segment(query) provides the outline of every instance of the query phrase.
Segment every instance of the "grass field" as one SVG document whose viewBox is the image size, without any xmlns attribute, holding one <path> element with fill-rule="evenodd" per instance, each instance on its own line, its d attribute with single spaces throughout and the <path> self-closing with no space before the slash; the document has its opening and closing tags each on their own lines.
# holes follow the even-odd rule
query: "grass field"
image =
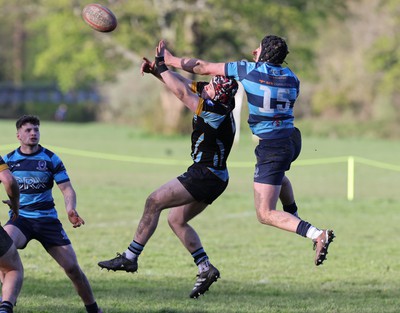
<svg viewBox="0 0 400 313">
<path fill-rule="evenodd" d="M 221 278 L 204 297 L 197 300 L 189 299 L 188 295 L 194 283 L 197 270 L 191 258 L 166 224 L 166 211 L 162 214 L 159 227 L 140 257 L 138 274 L 102 271 L 97 265 L 97 261 L 114 257 L 116 252 L 124 251 L 132 239 L 147 195 L 161 184 L 183 172 L 190 163 L 189 136 L 163 137 L 150 136 L 126 126 L 91 124 L 60 124 L 43 122 L 41 143 L 56 152 L 64 161 L 78 196 L 78 211 L 85 220 L 87 225 L 75 230 L 67 221 L 60 192 L 56 188 L 54 193 L 60 217 L 74 246 L 81 266 L 90 280 L 98 302 L 105 312 L 214 313 L 242 312 L 291 313 L 300 312 L 325 313 L 394 313 L 400 311 L 400 288 L 399 213 L 400 195 L 398 188 L 400 173 L 395 170 L 363 165 L 356 162 L 355 179 L 355 200 L 350 202 L 346 198 L 347 166 L 346 162 L 306 165 L 305 161 L 354 155 L 399 167 L 400 146 L 398 142 L 352 138 L 341 140 L 321 138 L 303 138 L 302 154 L 288 175 L 294 185 L 301 217 L 318 227 L 335 229 L 336 237 L 324 266 L 316 267 L 313 262 L 314 254 L 310 240 L 257 223 L 253 206 L 252 179 L 254 158 L 253 154 L 254 144 L 247 129 L 243 130 L 241 141 L 232 151 L 230 161 L 231 182 L 227 190 L 220 198 L 192 223 L 200 235 L 204 246 L 212 261 L 220 270 Z M 31 242 L 28 247 L 20 252 L 25 268 L 24 284 L 15 313 L 41 313 L 54 312 L 71 313 L 84 312 L 83 306 L 69 281 L 56 263 L 48 256 L 37 242 Z M 0 120 L 0 153 L 4 155 L 18 146 L 13 121 Z M 6 207 L 0 213 L 0 220 L 4 223 L 7 218 Z M 4 189 L 0 189 L 0 197 L 5 198 Z"/>
</svg>

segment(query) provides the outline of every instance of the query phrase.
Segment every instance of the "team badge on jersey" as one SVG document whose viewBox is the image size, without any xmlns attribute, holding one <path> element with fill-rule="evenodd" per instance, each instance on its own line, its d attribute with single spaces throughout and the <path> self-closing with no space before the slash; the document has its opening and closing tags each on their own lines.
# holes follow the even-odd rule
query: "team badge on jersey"
<svg viewBox="0 0 400 313">
<path fill-rule="evenodd" d="M 42 160 L 38 161 L 37 171 L 38 170 L 43 171 L 47 170 L 47 165 L 46 161 Z"/>
</svg>

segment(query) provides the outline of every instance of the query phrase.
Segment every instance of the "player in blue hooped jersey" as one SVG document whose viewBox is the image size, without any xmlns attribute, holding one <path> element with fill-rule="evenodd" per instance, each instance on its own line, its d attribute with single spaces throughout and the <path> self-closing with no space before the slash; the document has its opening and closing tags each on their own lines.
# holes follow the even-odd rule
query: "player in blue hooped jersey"
<svg viewBox="0 0 400 313">
<path fill-rule="evenodd" d="M 63 194 L 66 212 L 73 227 L 79 227 L 85 223 L 76 210 L 76 194 L 63 163 L 57 155 L 39 144 L 40 138 L 40 121 L 38 117 L 30 115 L 24 115 L 16 121 L 17 137 L 20 143 L 20 147 L 6 155 L 4 159 L 18 183 L 20 191 L 20 199 L 19 216 L 13 219 L 13 212 L 10 210 L 10 220 L 3 227 L 13 240 L 15 245 L 19 249 L 24 249 L 32 238 L 38 240 L 46 250 L 63 269 L 72 282 L 78 294 L 81 298 L 88 313 L 101 313 L 102 311 L 97 305 L 90 284 L 78 263 L 77 258 L 71 243 L 58 217 L 52 193 L 52 189 L 55 182 Z"/>
<path fill-rule="evenodd" d="M 133 239 L 125 252 L 112 259 L 99 262 L 99 267 L 117 271 L 136 272 L 138 267 L 138 258 L 157 227 L 161 211 L 169 208 L 168 223 L 174 232 L 191 255 L 198 268 L 198 274 L 196 282 L 189 296 L 194 299 L 205 293 L 209 288 L 220 276 L 218 269 L 212 265 L 196 231 L 189 225 L 189 221 L 199 214 L 222 194 L 228 185 L 229 176 L 226 162 L 233 144 L 235 132 L 235 125 L 232 112 L 235 106 L 234 97 L 237 91 L 238 85 L 234 79 L 223 76 L 214 76 L 210 82 L 194 82 L 168 69 L 164 63 L 164 45 L 160 44 L 157 49 L 156 65 L 145 58 L 142 67 L 142 72 L 151 73 L 165 83 L 168 89 L 176 95 L 194 114 L 192 123 L 193 129 L 191 139 L 191 154 L 193 162 L 186 172 L 161 186 L 147 198 L 143 214 Z"/>
<path fill-rule="evenodd" d="M 249 112 L 248 123 L 253 134 L 259 138 L 259 143 L 255 150 L 257 162 L 255 168 L 253 184 L 257 217 L 261 223 L 299 234 L 312 240 L 316 251 L 315 262 L 317 266 L 323 263 L 328 252 L 328 248 L 334 237 L 333 231 L 328 229 L 319 229 L 298 217 L 292 186 L 285 173 L 290 169 L 291 164 L 299 155 L 301 148 L 301 133 L 294 125 L 293 107 L 299 94 L 299 79 L 288 67 L 282 66 L 289 51 L 285 40 L 279 36 L 267 35 L 253 52 L 253 58 L 254 62 L 242 61 L 223 63 L 213 63 L 194 58 L 181 58 L 174 56 L 166 49 L 165 54 L 165 60 L 166 64 L 197 74 L 208 75 L 224 75 L 231 76 L 242 83 L 247 96 Z M 283 211 L 275 210 L 279 198 L 283 205 Z"/>
</svg>

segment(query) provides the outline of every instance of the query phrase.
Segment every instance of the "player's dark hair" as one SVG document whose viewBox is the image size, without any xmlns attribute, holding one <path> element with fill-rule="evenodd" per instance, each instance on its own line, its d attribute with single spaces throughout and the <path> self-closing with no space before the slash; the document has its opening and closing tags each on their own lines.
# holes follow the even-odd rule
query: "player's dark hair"
<svg viewBox="0 0 400 313">
<path fill-rule="evenodd" d="M 28 123 L 33 124 L 31 125 L 39 126 L 40 124 L 40 120 L 37 116 L 31 115 L 22 115 L 16 122 L 16 128 L 17 130 L 21 128 L 24 125 Z"/>
<path fill-rule="evenodd" d="M 258 61 L 261 62 L 266 62 L 274 64 L 282 64 L 286 57 L 289 52 L 287 45 L 284 39 L 280 37 L 273 35 L 269 35 L 264 37 L 261 43 L 261 52 Z"/>
</svg>

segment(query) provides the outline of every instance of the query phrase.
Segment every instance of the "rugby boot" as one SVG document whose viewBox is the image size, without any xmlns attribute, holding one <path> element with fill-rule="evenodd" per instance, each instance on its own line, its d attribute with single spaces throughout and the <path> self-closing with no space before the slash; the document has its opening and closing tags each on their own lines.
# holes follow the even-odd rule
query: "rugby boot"
<svg viewBox="0 0 400 313">
<path fill-rule="evenodd" d="M 315 261 L 315 265 L 317 266 L 322 265 L 323 261 L 326 260 L 326 257 L 328 253 L 328 247 L 335 237 L 333 230 L 323 230 L 321 234 L 315 239 L 313 241 L 313 248 L 316 252 Z"/>
<path fill-rule="evenodd" d="M 119 254 L 121 253 L 117 253 L 117 257 L 116 257 L 112 259 L 98 262 L 98 266 L 99 266 L 108 270 L 118 271 L 135 272 L 136 272 L 138 268 L 137 259 L 131 260 L 126 258 L 125 253 Z"/>
<path fill-rule="evenodd" d="M 200 273 L 197 275 L 197 279 L 195 284 L 190 294 L 190 298 L 197 298 L 201 295 L 205 293 L 213 283 L 217 281 L 218 278 L 220 278 L 220 274 L 217 268 L 215 268 L 211 263 L 208 270 Z"/>
</svg>

